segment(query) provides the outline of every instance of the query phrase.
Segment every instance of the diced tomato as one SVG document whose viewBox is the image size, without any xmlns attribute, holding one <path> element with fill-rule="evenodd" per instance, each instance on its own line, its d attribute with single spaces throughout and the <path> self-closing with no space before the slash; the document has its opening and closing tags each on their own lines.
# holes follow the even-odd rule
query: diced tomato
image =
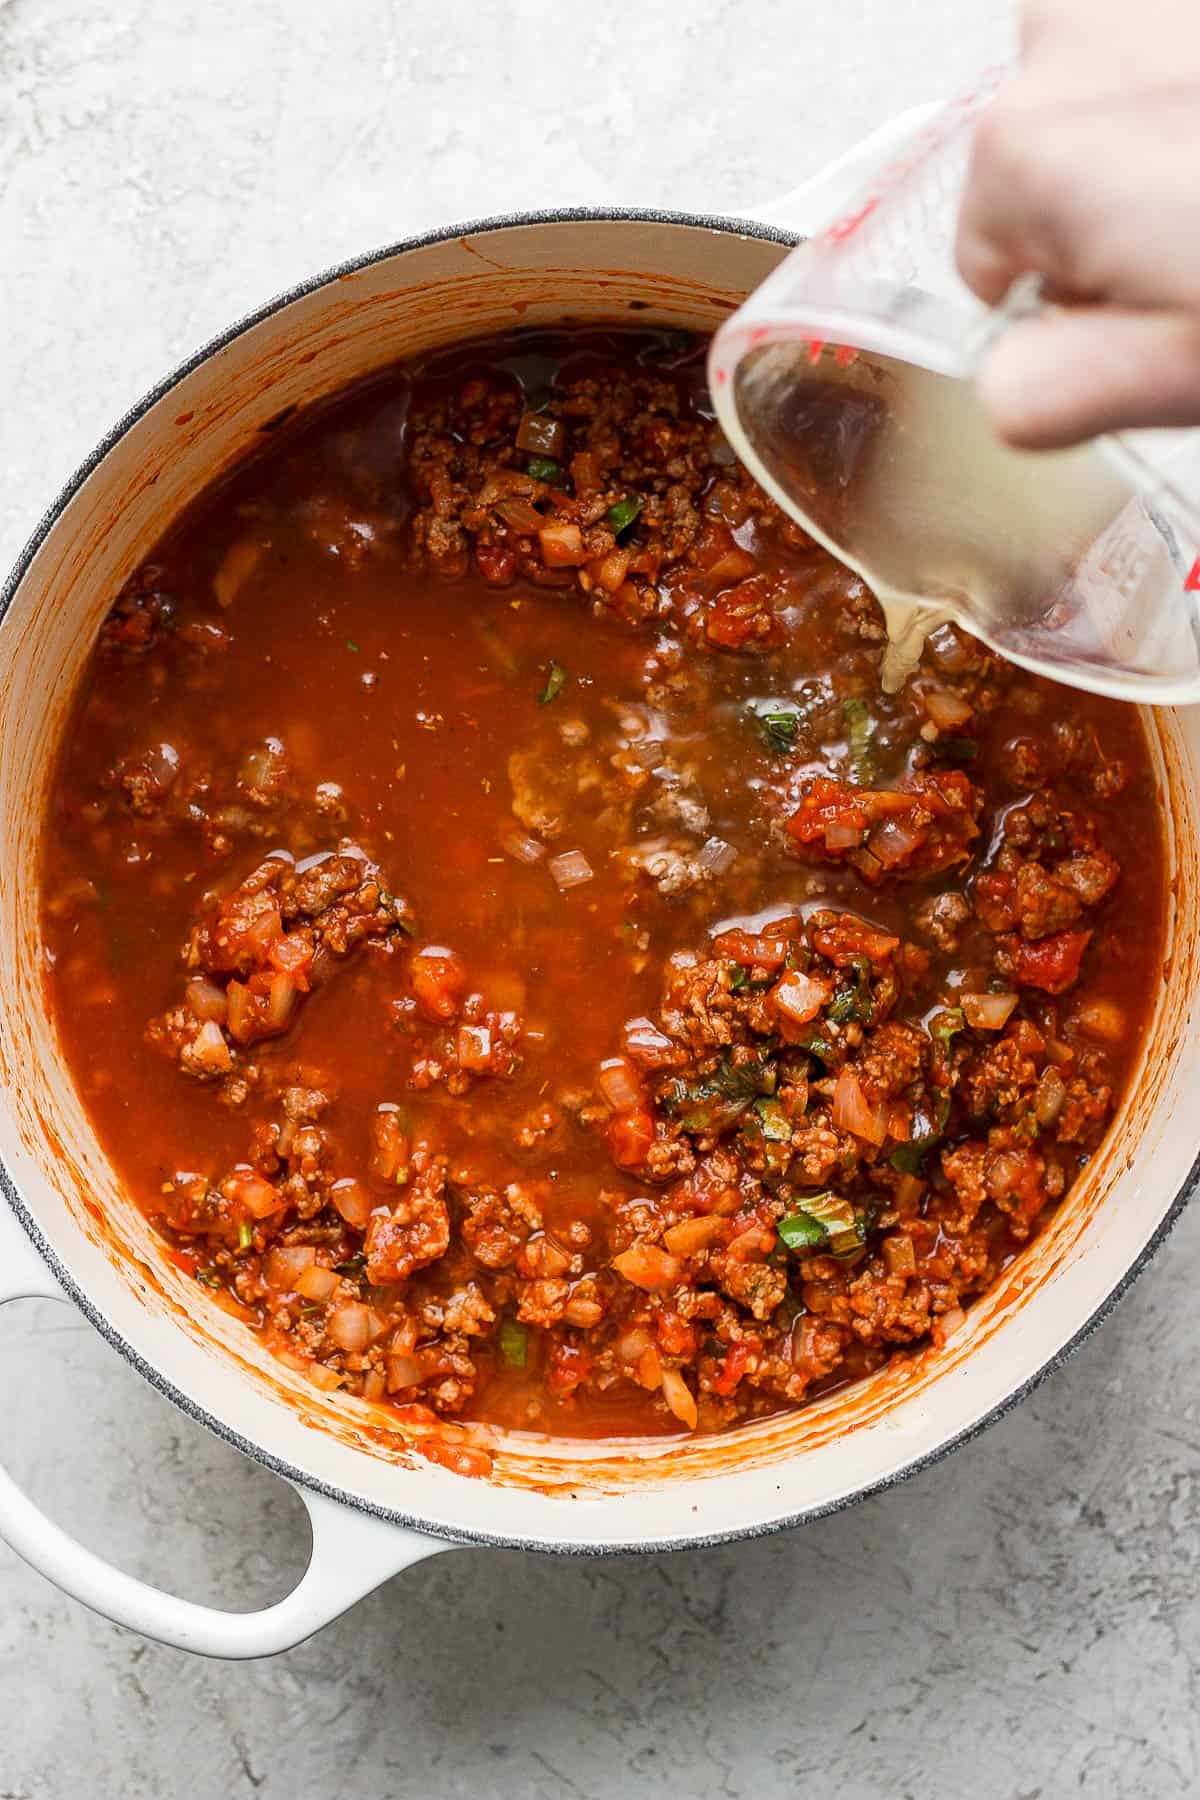
<svg viewBox="0 0 1200 1800">
<path fill-rule="evenodd" d="M 809 790 L 801 799 L 798 809 L 786 822 L 787 833 L 798 843 L 806 845 L 824 842 L 827 825 L 844 824 L 865 831 L 870 821 L 866 804 L 871 795 L 825 777 L 816 777 Z"/>
<path fill-rule="evenodd" d="M 841 915 L 833 925 L 813 931 L 812 942 L 815 949 L 838 967 L 845 967 L 863 955 L 874 963 L 883 963 L 899 947 L 900 939 L 881 931 L 854 915 L 846 913 Z"/>
<path fill-rule="evenodd" d="M 1030 943 L 1017 939 L 1012 954 L 1015 977 L 1019 984 L 1036 987 L 1055 995 L 1063 993 L 1075 982 L 1079 975 L 1082 956 L 1092 934 L 1090 930 L 1063 930 Z"/>
<path fill-rule="evenodd" d="M 767 648 L 778 638 L 778 627 L 768 605 L 766 587 L 760 577 L 751 578 L 717 595 L 708 613 L 704 629 L 709 641 L 723 648 L 734 650 Z"/>
<path fill-rule="evenodd" d="M 699 539 L 691 551 L 690 560 L 714 582 L 736 582 L 754 574 L 757 567 L 756 559 L 737 544 L 729 527 L 721 522 L 709 519 L 705 524 Z"/>
<path fill-rule="evenodd" d="M 865 847 L 869 862 L 857 864 L 867 879 L 878 879 L 881 867 L 893 872 L 928 874 L 964 859 L 966 845 L 979 833 L 975 815 L 982 797 L 961 771 L 951 770 L 916 776 L 897 789 L 858 789 L 822 776 L 813 780 L 785 827 L 794 843 L 835 858 L 859 852 L 863 833 L 871 829 Z"/>
<path fill-rule="evenodd" d="M 726 1354 L 719 1374 L 711 1384 L 714 1392 L 724 1397 L 731 1395 L 741 1380 L 749 1361 L 749 1351 L 744 1343 L 739 1342 L 731 1346 Z"/>
<path fill-rule="evenodd" d="M 735 927 L 719 934 L 713 941 L 713 952 L 718 957 L 734 961 L 743 967 L 759 967 L 772 971 L 782 967 L 787 957 L 788 942 L 785 937 L 763 933 L 750 933 L 740 928 Z"/>
<path fill-rule="evenodd" d="M 552 1391 L 561 1395 L 571 1393 L 584 1382 L 591 1370 L 594 1359 L 588 1351 L 576 1345 L 555 1342 L 550 1352 L 547 1370 L 547 1382 Z"/>
<path fill-rule="evenodd" d="M 477 544 L 475 551 L 475 559 L 480 571 L 489 585 L 500 586 L 508 585 L 515 577 L 518 566 L 518 558 L 516 552 L 508 546 Z"/>
<path fill-rule="evenodd" d="M 415 999 L 426 1016 L 435 1022 L 442 1022 L 457 1016 L 467 985 L 466 973 L 460 958 L 452 951 L 435 945 L 413 953 L 410 964 L 410 977 Z"/>
<path fill-rule="evenodd" d="M 698 1333 L 693 1323 L 681 1317 L 670 1308 L 662 1308 L 657 1315 L 657 1331 L 660 1349 L 668 1355 L 688 1359 L 694 1355 L 698 1346 Z"/>
<path fill-rule="evenodd" d="M 608 1122 L 607 1135 L 610 1155 L 619 1168 L 636 1171 L 641 1168 L 654 1141 L 654 1120 L 652 1111 L 647 1105 L 616 1112 Z"/>
</svg>

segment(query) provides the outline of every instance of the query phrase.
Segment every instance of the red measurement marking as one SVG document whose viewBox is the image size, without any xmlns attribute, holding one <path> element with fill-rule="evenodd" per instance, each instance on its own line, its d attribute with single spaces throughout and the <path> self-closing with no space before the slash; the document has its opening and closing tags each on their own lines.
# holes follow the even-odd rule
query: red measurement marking
<svg viewBox="0 0 1200 1800">
<path fill-rule="evenodd" d="M 835 245 L 842 242 L 853 234 L 878 207 L 880 196 L 874 195 L 864 201 L 855 212 L 844 216 L 829 226 L 824 234 L 825 241 Z"/>
<path fill-rule="evenodd" d="M 824 339 L 814 338 L 807 341 L 807 356 L 810 363 L 815 366 L 821 355 L 824 345 Z"/>
<path fill-rule="evenodd" d="M 838 367 L 844 368 L 850 365 L 857 357 L 859 353 L 856 348 L 846 345 L 840 345 L 835 351 L 835 362 Z"/>
<path fill-rule="evenodd" d="M 753 345 L 760 342 L 768 336 L 768 327 L 761 325 L 753 328 L 750 334 L 749 342 Z"/>
<path fill-rule="evenodd" d="M 1184 591 L 1191 592 L 1200 592 L 1200 556 L 1197 557 L 1184 583 Z"/>
<path fill-rule="evenodd" d="M 716 381 L 718 385 L 722 385 L 726 383 L 728 379 L 728 373 L 727 369 L 723 367 L 719 367 L 716 372 Z"/>
</svg>

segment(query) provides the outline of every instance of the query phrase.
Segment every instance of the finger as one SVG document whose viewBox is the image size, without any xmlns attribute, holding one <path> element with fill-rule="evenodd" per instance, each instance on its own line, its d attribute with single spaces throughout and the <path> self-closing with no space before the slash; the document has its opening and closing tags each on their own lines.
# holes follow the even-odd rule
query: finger
<svg viewBox="0 0 1200 1800">
<path fill-rule="evenodd" d="M 1193 178 L 1191 158 L 1180 153 L 1195 137 L 1194 106 L 1174 92 L 1156 96 L 1152 124 L 1125 100 L 1056 102 L 1028 84 L 1001 97 L 980 119 L 958 222 L 955 259 L 966 283 L 988 304 L 996 304 L 1019 275 L 1036 271 L 1063 292 L 1106 299 L 1129 306 L 1195 307 L 1200 292 L 1200 191 Z M 1137 155 L 1113 156 L 1113 143 L 1137 144 Z"/>
<path fill-rule="evenodd" d="M 1106 431 L 1149 426 L 1200 425 L 1200 323 L 1188 316 L 1129 312 L 1107 307 L 1085 307 L 1045 315 L 1010 327 L 990 350 L 976 380 L 980 398 L 1000 435 L 1018 448 L 1055 448 L 1074 444 Z"/>
</svg>

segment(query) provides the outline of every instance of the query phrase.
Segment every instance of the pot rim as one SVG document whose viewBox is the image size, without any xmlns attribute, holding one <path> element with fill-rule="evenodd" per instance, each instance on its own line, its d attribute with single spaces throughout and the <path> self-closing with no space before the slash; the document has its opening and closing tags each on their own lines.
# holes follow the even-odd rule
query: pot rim
<svg viewBox="0 0 1200 1800">
<path fill-rule="evenodd" d="M 960 1431 L 894 1470 L 838 1497 L 767 1520 L 708 1533 L 593 1543 L 567 1542 L 455 1527 L 373 1502 L 311 1475 L 247 1437 L 191 1399 L 130 1344 L 77 1283 L 48 1242 L 1 1160 L 0 1193 L 56 1280 L 96 1331 L 154 1388 L 192 1420 L 284 1480 L 379 1520 L 457 1544 L 526 1550 L 567 1557 L 595 1557 L 701 1549 L 765 1537 L 841 1512 L 934 1466 L 1006 1416 L 1050 1375 L 1063 1366 L 1115 1309 L 1174 1228 L 1200 1184 L 1199 1152 L 1163 1218 L 1116 1284 L 1072 1336 L 1005 1397 Z M 242 316 L 186 357 L 137 400 L 117 421 L 67 479 L 36 524 L 0 590 L 0 628 L 34 558 L 72 500 L 107 455 L 163 397 L 223 348 L 274 314 L 339 279 L 427 245 L 517 227 L 582 222 L 644 223 L 700 229 L 792 246 L 799 234 L 745 217 L 615 206 L 550 208 L 488 216 L 419 233 L 334 264 L 283 291 Z"/>
</svg>

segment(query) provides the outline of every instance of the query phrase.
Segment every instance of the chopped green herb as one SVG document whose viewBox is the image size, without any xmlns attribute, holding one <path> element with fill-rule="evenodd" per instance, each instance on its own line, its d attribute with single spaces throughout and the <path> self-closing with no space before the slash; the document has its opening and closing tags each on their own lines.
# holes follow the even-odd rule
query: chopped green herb
<svg viewBox="0 0 1200 1800">
<path fill-rule="evenodd" d="M 360 653 L 360 645 L 352 639 L 345 640 L 347 650 L 356 654 Z"/>
<path fill-rule="evenodd" d="M 246 1218 L 239 1222 L 238 1235 L 239 1249 L 244 1251 L 251 1249 L 253 1242 L 253 1227 L 251 1221 Z"/>
<path fill-rule="evenodd" d="M 736 1065 L 723 1062 L 711 1076 L 696 1082 L 674 1081 L 662 1103 L 673 1113 L 681 1113 L 680 1124 L 685 1131 L 699 1133 L 725 1129 L 733 1125 L 761 1094 L 774 1094 L 777 1079 L 775 1065 L 765 1058 Z"/>
<path fill-rule="evenodd" d="M 300 1309 L 300 1316 L 307 1319 L 312 1318 L 319 1314 L 323 1313 L 324 1308 L 321 1304 L 313 1302 L 302 1305 Z"/>
<path fill-rule="evenodd" d="M 826 1243 L 828 1234 L 821 1223 L 803 1211 L 799 1211 L 780 1220 L 777 1227 L 779 1238 L 789 1250 L 794 1250 L 822 1246 Z"/>
<path fill-rule="evenodd" d="M 871 749 L 871 743 L 874 732 L 874 724 L 865 701 L 858 697 L 847 697 L 842 704 L 843 718 L 846 730 L 851 766 L 855 782 L 864 787 L 871 787 L 877 779 L 877 771 Z"/>
<path fill-rule="evenodd" d="M 924 1157 L 927 1146 L 914 1138 L 899 1145 L 891 1154 L 889 1160 L 891 1167 L 901 1173 L 914 1176 L 922 1175 Z"/>
<path fill-rule="evenodd" d="M 618 501 L 608 509 L 606 516 L 613 531 L 619 536 L 631 527 L 643 509 L 644 500 L 641 496 L 633 495 Z"/>
<path fill-rule="evenodd" d="M 334 1265 L 334 1271 L 342 1276 L 355 1279 L 361 1278 L 366 1273 L 366 1256 L 360 1252 L 352 1255 L 344 1261 Z"/>
<path fill-rule="evenodd" d="M 954 1007 L 943 1010 L 934 1015 L 928 1026 L 930 1036 L 944 1047 L 948 1048 L 950 1039 L 965 1027 L 965 1017 L 961 1008 Z"/>
<path fill-rule="evenodd" d="M 738 992 L 745 986 L 749 978 L 747 969 L 739 964 L 733 964 L 729 980 L 729 992 Z"/>
<path fill-rule="evenodd" d="M 770 1097 L 760 1097 L 752 1103 L 759 1120 L 763 1137 L 772 1142 L 789 1142 L 792 1136 L 792 1128 L 778 1100 Z"/>
<path fill-rule="evenodd" d="M 817 1058 L 817 1062 L 823 1062 L 828 1067 L 837 1067 L 841 1059 L 836 1044 L 830 1044 L 828 1037 L 822 1037 L 818 1031 L 811 1031 L 799 1041 L 799 1048 L 807 1050 L 809 1056 Z"/>
<path fill-rule="evenodd" d="M 869 957 L 854 957 L 852 965 L 854 976 L 853 984 L 840 989 L 827 1009 L 827 1016 L 832 1022 L 841 1023 L 853 1020 L 870 1025 L 874 1015 L 874 1002 L 870 986 L 872 967 Z"/>
<path fill-rule="evenodd" d="M 926 1109 L 929 1102 L 923 1102 L 913 1120 L 911 1139 L 897 1146 L 888 1159 L 892 1167 L 900 1173 L 921 1176 L 924 1171 L 925 1153 L 943 1137 L 949 1117 L 950 1099 L 944 1094 L 938 1096 L 931 1112 Z"/>
<path fill-rule="evenodd" d="M 568 681 L 568 674 L 565 668 L 555 661 L 551 661 L 548 666 L 547 678 L 544 687 L 538 697 L 540 704 L 544 705 L 553 701 L 562 691 Z"/>
<path fill-rule="evenodd" d="M 793 749 L 800 724 L 800 713 L 794 709 L 775 708 L 755 714 L 757 722 L 764 744 L 778 754 L 787 754 Z"/>
<path fill-rule="evenodd" d="M 542 456 L 531 456 L 527 463 L 527 473 L 536 479 L 549 482 L 561 481 L 564 473 L 562 465 L 553 458 Z"/>
<path fill-rule="evenodd" d="M 501 1352 L 506 1363 L 512 1368 L 523 1369 L 527 1366 L 528 1352 L 528 1331 L 526 1326 L 513 1318 L 503 1318 L 499 1330 L 499 1341 Z"/>
<path fill-rule="evenodd" d="M 211 1289 L 219 1288 L 222 1284 L 220 1274 L 213 1266 L 197 1269 L 195 1278 L 199 1283 Z"/>
</svg>

